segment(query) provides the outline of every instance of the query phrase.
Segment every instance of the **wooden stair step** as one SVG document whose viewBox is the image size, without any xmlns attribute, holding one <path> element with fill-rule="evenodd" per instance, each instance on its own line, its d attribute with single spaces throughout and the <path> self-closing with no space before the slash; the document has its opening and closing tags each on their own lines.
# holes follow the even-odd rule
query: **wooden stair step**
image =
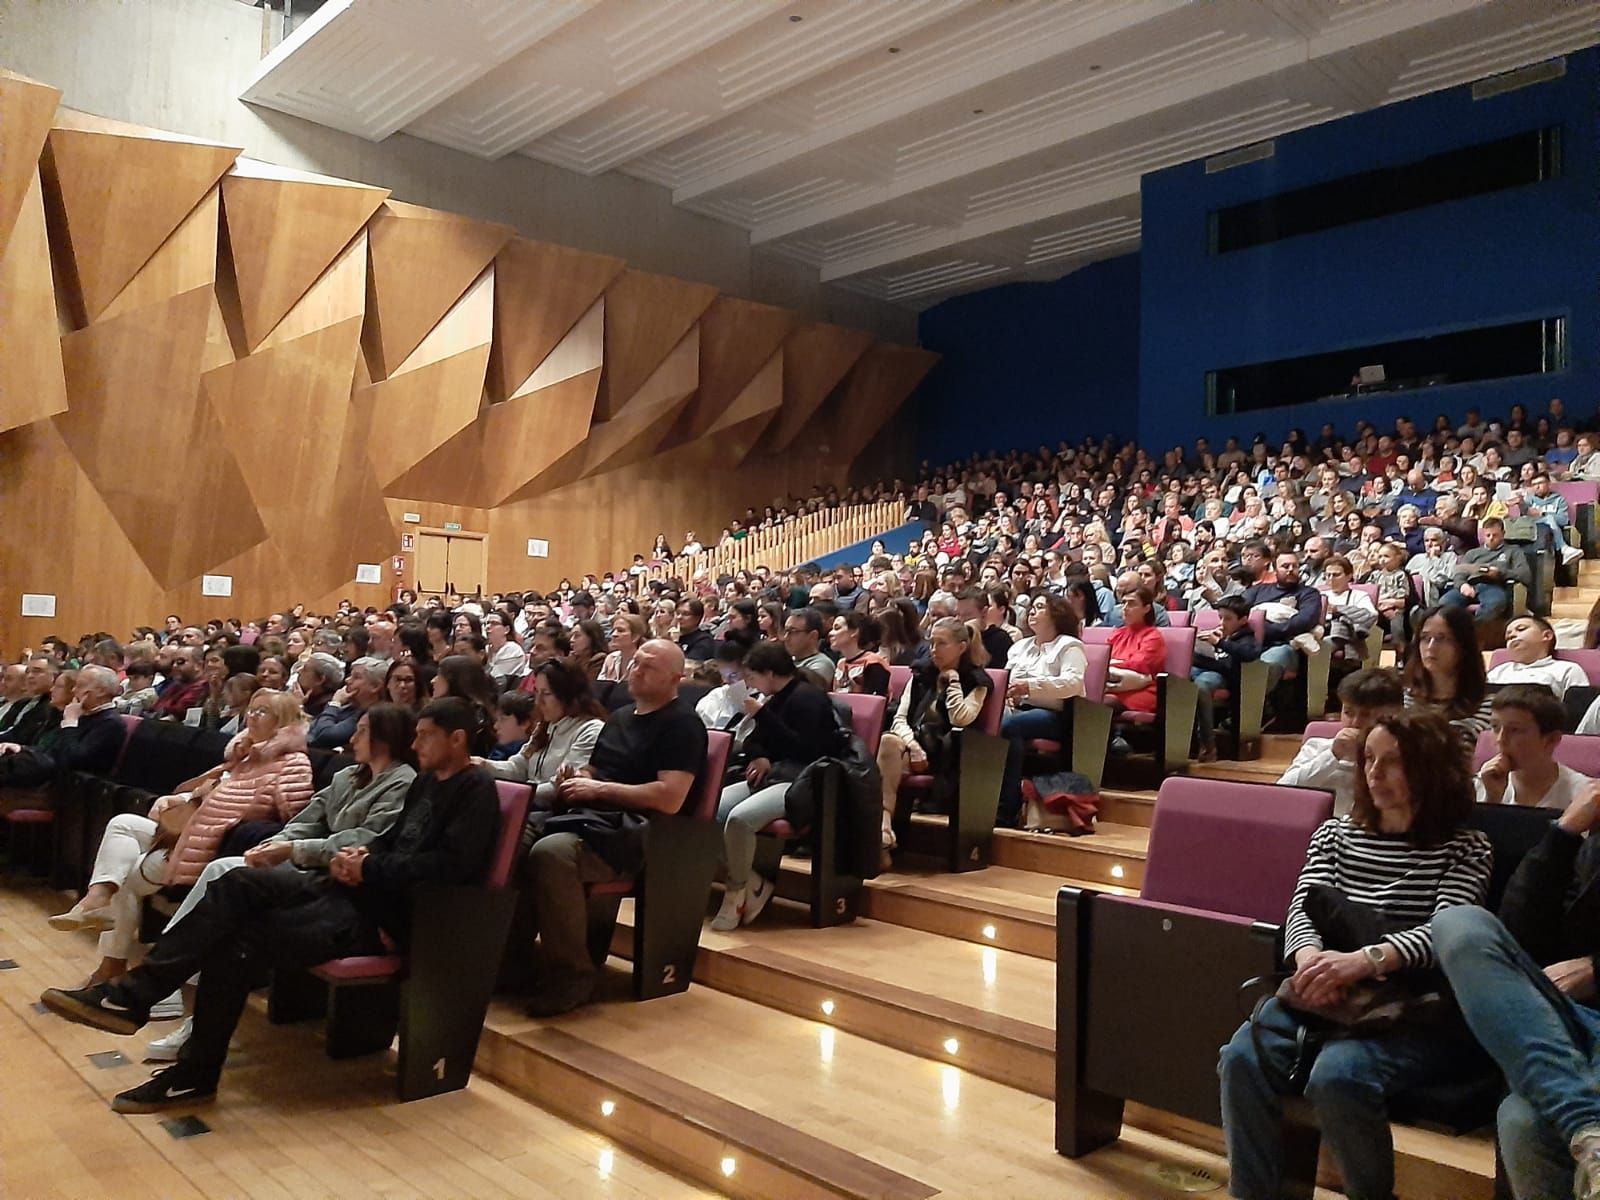
<svg viewBox="0 0 1600 1200">
<path fill-rule="evenodd" d="M 1153 816 L 1156 794 L 1154 790 L 1134 790 L 1114 788 L 1102 788 L 1100 794 L 1099 820 L 1125 826 L 1149 828 Z"/>
</svg>

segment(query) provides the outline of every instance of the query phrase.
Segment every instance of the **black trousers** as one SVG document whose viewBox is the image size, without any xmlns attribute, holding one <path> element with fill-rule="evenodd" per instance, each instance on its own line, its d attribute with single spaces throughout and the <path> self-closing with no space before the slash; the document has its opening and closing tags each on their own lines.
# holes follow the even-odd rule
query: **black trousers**
<svg viewBox="0 0 1600 1200">
<path fill-rule="evenodd" d="M 49 756 L 30 748 L 24 748 L 20 751 L 0 757 L 0 786 L 25 787 L 37 787 L 49 782 L 55 771 L 55 764 Z"/>
<path fill-rule="evenodd" d="M 306 874 L 286 864 L 273 868 L 238 868 L 211 882 L 196 909 L 160 938 L 146 960 L 119 984 L 121 997 L 136 1007 L 152 1007 L 198 971 L 200 978 L 195 1000 L 193 1032 L 179 1059 L 213 1079 L 220 1073 L 231 1038 L 253 984 L 263 967 L 306 968 L 334 958 L 383 953 L 379 929 L 351 904 L 348 890 L 325 876 Z"/>
</svg>

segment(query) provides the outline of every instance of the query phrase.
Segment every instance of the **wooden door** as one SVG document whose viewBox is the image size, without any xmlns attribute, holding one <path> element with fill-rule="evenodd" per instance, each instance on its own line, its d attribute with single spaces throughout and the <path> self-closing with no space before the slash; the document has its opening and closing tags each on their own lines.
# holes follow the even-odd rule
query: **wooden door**
<svg viewBox="0 0 1600 1200">
<path fill-rule="evenodd" d="M 485 558 L 485 541 L 481 538 L 457 536 L 449 538 L 449 573 L 451 590 L 462 596 L 482 595 L 484 590 Z"/>
<path fill-rule="evenodd" d="M 440 534 L 420 533 L 416 535 L 415 586 L 418 592 L 441 594 L 448 590 L 449 572 L 450 538 Z"/>
</svg>

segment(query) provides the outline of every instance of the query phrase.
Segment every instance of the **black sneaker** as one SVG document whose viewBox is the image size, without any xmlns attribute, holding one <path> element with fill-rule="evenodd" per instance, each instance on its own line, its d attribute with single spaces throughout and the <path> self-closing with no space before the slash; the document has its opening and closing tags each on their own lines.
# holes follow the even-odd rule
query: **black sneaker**
<svg viewBox="0 0 1600 1200">
<path fill-rule="evenodd" d="M 41 1002 L 45 1007 L 68 1020 L 116 1034 L 127 1035 L 135 1033 L 149 1021 L 149 1011 L 126 1004 L 117 994 L 111 984 L 92 984 L 79 989 L 47 989 L 41 996 Z"/>
<path fill-rule="evenodd" d="M 177 1107 L 190 1106 L 208 1102 L 216 1097 L 216 1078 L 203 1074 L 188 1064 L 180 1062 L 155 1074 L 145 1083 L 115 1096 L 110 1104 L 113 1111 L 128 1114 L 150 1113 Z"/>
</svg>

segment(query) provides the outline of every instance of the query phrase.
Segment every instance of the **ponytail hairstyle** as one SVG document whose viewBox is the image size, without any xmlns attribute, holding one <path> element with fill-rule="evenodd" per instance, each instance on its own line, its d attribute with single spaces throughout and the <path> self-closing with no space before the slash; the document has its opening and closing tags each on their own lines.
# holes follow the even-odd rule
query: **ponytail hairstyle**
<svg viewBox="0 0 1600 1200">
<path fill-rule="evenodd" d="M 485 757 L 494 750 L 494 725 L 499 695 L 492 678 L 478 662 L 466 655 L 450 655 L 439 661 L 437 675 L 445 680 L 446 698 L 460 699 L 474 707 L 479 714 L 478 727 L 470 739 L 473 754 Z"/>
<path fill-rule="evenodd" d="M 970 670 L 981 670 L 988 662 L 987 652 L 983 646 L 980 629 L 976 621 L 965 622 L 955 617 L 943 617 L 933 623 L 928 632 L 943 631 L 963 646 L 962 657 L 958 670 L 964 673 Z"/>
</svg>

